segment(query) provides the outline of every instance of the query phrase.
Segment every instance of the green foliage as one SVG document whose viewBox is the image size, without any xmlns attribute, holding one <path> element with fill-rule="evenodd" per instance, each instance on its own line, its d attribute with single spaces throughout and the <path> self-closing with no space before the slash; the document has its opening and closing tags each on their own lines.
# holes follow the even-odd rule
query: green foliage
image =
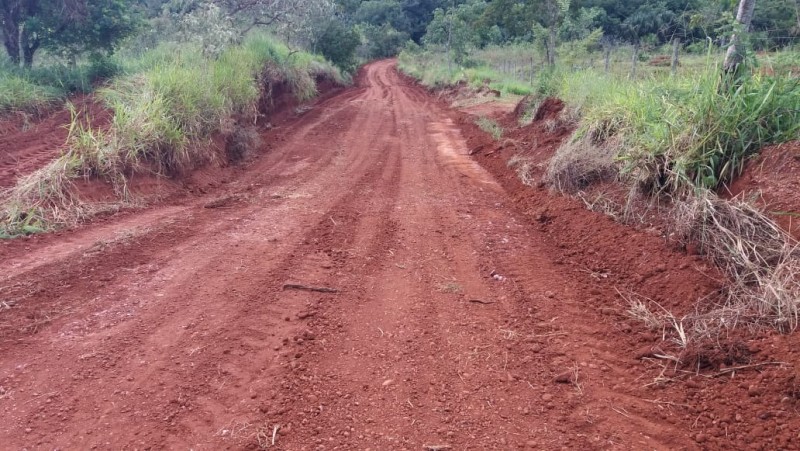
<svg viewBox="0 0 800 451">
<path fill-rule="evenodd" d="M 70 94 L 90 92 L 97 81 L 109 78 L 119 72 L 120 68 L 115 60 L 99 55 L 93 55 L 87 62 L 72 66 L 57 64 L 35 67 L 31 69 L 24 69 L 8 64 L 0 64 L 0 113 L 15 111 L 40 114 L 46 111 Z"/>
<path fill-rule="evenodd" d="M 706 71 L 687 77 L 629 83 L 593 72 L 565 74 L 555 94 L 582 112 L 584 119 L 574 139 L 578 139 L 588 134 L 603 142 L 613 139 L 618 146 L 623 173 L 628 174 L 646 191 L 653 193 L 663 191 L 680 192 L 691 191 L 697 187 L 715 189 L 738 174 L 747 158 L 765 145 L 797 138 L 800 131 L 800 86 L 797 81 L 784 77 L 751 76 L 745 79 L 739 86 L 724 89 L 716 65 L 710 65 Z"/>
<path fill-rule="evenodd" d="M 376 26 L 363 23 L 360 27 L 365 38 L 369 56 L 373 58 L 381 58 L 395 56 L 409 39 L 409 34 L 398 30 L 388 23 L 384 23 L 382 26 Z"/>
<path fill-rule="evenodd" d="M 175 37 L 177 42 L 198 44 L 205 56 L 218 56 L 226 49 L 237 42 L 240 37 L 233 19 L 218 5 L 214 3 L 202 3 L 186 14 L 178 16 L 177 30 Z"/>
<path fill-rule="evenodd" d="M 73 61 L 80 55 L 90 51 L 109 54 L 121 40 L 135 32 L 141 23 L 133 4 L 125 0 L 79 0 L 67 2 L 55 0 L 19 0 L 14 2 L 5 2 L 0 10 L 0 20 L 3 24 L 2 31 L 6 51 L 13 64 L 18 66 L 21 61 L 27 68 L 32 66 L 35 53 L 42 48 L 48 49 L 51 54 L 65 57 Z"/>
<path fill-rule="evenodd" d="M 649 34 L 655 34 L 665 32 L 670 26 L 676 18 L 675 13 L 667 7 L 666 2 L 645 2 L 630 14 L 622 23 L 622 32 L 624 36 L 634 43 L 638 43 L 641 38 Z"/>
<path fill-rule="evenodd" d="M 348 72 L 353 72 L 357 66 L 356 49 L 361 43 L 360 35 L 355 29 L 346 27 L 340 21 L 330 21 L 320 37 L 316 45 L 316 49 L 325 57 L 342 70 Z"/>
<path fill-rule="evenodd" d="M 434 11 L 433 18 L 428 25 L 423 41 L 427 45 L 437 45 L 449 48 L 456 63 L 462 64 L 465 60 L 469 50 L 491 39 L 488 31 L 474 28 L 472 24 L 476 23 L 484 11 L 487 4 L 480 0 L 468 2 L 447 10 L 439 9 Z"/>
<path fill-rule="evenodd" d="M 494 140 L 498 140 L 502 137 L 503 131 L 502 127 L 495 121 L 489 118 L 481 116 L 475 122 L 478 127 L 485 132 L 490 134 Z"/>
<path fill-rule="evenodd" d="M 62 97 L 63 92 L 54 87 L 38 85 L 26 77 L 14 74 L 10 71 L 3 71 L 0 75 L 0 113 L 4 113 L 12 111 L 20 111 L 30 113 L 39 113 L 49 108 L 56 101 Z"/>
<path fill-rule="evenodd" d="M 81 14 L 73 18 L 65 17 L 61 12 L 57 1 L 52 9 L 42 9 L 27 22 L 36 24 L 32 31 L 41 35 L 41 46 L 53 53 L 73 58 L 88 52 L 102 52 L 110 54 L 119 42 L 136 32 L 144 24 L 137 10 L 133 8 L 131 2 L 124 0 L 93 0 L 85 2 L 85 7 Z"/>
</svg>

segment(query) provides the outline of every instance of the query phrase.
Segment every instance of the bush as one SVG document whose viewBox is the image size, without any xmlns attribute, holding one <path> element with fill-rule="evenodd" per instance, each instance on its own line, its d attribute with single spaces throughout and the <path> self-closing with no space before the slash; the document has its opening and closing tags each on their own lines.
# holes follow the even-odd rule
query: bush
<svg viewBox="0 0 800 451">
<path fill-rule="evenodd" d="M 342 70 L 348 72 L 353 72 L 357 66 L 356 49 L 361 43 L 360 35 L 355 29 L 345 27 L 340 21 L 335 20 L 330 22 L 317 43 L 316 47 L 321 54 Z"/>
</svg>

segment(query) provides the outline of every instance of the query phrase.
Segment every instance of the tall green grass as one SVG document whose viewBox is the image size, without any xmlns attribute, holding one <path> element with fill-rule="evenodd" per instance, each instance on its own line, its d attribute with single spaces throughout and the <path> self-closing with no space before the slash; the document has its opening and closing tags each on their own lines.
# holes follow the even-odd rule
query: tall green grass
<svg viewBox="0 0 800 451">
<path fill-rule="evenodd" d="M 710 64 L 707 68 L 691 77 L 675 77 L 659 80 L 626 81 L 593 71 L 565 73 L 553 78 L 553 84 L 543 88 L 544 94 L 560 97 L 573 108 L 578 110 L 583 119 L 572 140 L 577 140 L 590 133 L 597 142 L 615 138 L 623 173 L 633 175 L 644 189 L 654 192 L 665 190 L 671 192 L 697 188 L 715 189 L 733 179 L 742 169 L 746 159 L 766 145 L 800 138 L 800 84 L 796 78 L 766 76 L 757 73 L 729 86 L 715 64 Z"/>
<path fill-rule="evenodd" d="M 427 51 L 418 53 L 402 52 L 398 58 L 398 66 L 401 71 L 419 80 L 424 85 L 431 88 L 441 88 L 454 85 L 462 82 L 476 88 L 487 86 L 498 91 L 503 95 L 527 95 L 533 92 L 530 84 L 496 70 L 488 65 L 478 62 L 472 67 L 461 67 L 454 64 L 448 65 L 443 55 Z"/>
<path fill-rule="evenodd" d="M 19 111 L 31 113 L 39 113 L 46 109 L 59 99 L 63 97 L 63 92 L 55 87 L 38 85 L 27 78 L 10 72 L 0 72 L 0 114 L 15 111 Z"/>
<path fill-rule="evenodd" d="M 199 48 L 167 44 L 143 55 L 140 59 L 124 62 L 123 75 L 114 79 L 97 93 L 114 114 L 111 125 L 104 129 L 94 129 L 76 114 L 70 132 L 68 152 L 48 166 L 21 180 L 16 187 L 0 195 L 0 233 L 11 235 L 68 224 L 67 215 L 55 212 L 80 210 L 70 191 L 71 180 L 80 176 L 98 177 L 112 183 L 118 195 L 124 199 L 127 195 L 127 178 L 135 172 L 148 172 L 164 175 L 179 173 L 216 158 L 218 153 L 208 144 L 212 134 L 223 131 L 232 118 L 253 122 L 258 114 L 257 103 L 261 97 L 271 95 L 270 90 L 279 83 L 285 85 L 298 100 L 307 100 L 316 94 L 315 77 L 326 77 L 342 84 L 347 81 L 335 67 L 321 58 L 304 52 L 290 52 L 286 46 L 271 37 L 257 35 L 213 58 L 204 57 Z"/>
<path fill-rule="evenodd" d="M 13 66 L 7 62 L 0 62 L 0 114 L 12 112 L 20 112 L 38 114 L 45 112 L 71 94 L 91 92 L 98 81 L 109 78 L 117 74 L 120 68 L 114 58 L 95 57 L 76 65 L 70 66 L 59 63 L 50 62 L 30 69 L 24 69 Z"/>
<path fill-rule="evenodd" d="M 715 189 L 734 178 L 742 169 L 746 159 L 765 145 L 800 138 L 800 80 L 792 71 L 791 61 L 797 61 L 798 54 L 786 51 L 758 56 L 763 65 L 752 69 L 751 74 L 736 83 L 726 83 L 720 72 L 721 55 L 714 48 L 705 56 L 691 55 L 676 76 L 671 76 L 668 68 L 653 68 L 632 81 L 623 71 L 589 67 L 576 69 L 573 65 L 562 63 L 553 68 L 537 68 L 535 77 L 518 69 L 531 59 L 517 45 L 504 49 L 497 48 L 476 52 L 473 57 L 476 68 L 461 68 L 451 77 L 443 76 L 443 66 L 430 51 L 404 52 L 399 59 L 401 69 L 432 87 L 464 81 L 472 85 L 487 84 L 506 93 L 533 94 L 541 98 L 551 96 L 561 98 L 569 106 L 571 117 L 581 117 L 580 126 L 562 151 L 575 151 L 575 143 L 589 137 L 593 145 L 613 145 L 622 174 L 630 177 L 644 189 L 651 192 L 690 190 L 696 188 Z M 496 70 L 498 66 L 511 69 L 510 73 Z M 513 65 L 507 61 L 511 57 L 519 59 Z"/>
</svg>

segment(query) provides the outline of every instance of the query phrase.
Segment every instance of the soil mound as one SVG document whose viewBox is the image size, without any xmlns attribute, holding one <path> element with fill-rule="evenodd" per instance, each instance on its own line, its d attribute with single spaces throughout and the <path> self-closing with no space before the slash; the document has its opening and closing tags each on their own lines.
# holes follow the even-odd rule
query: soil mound
<svg viewBox="0 0 800 451">
<path fill-rule="evenodd" d="M 733 197 L 737 196 L 752 202 L 761 207 L 777 222 L 796 239 L 800 239 L 800 140 L 764 148 L 759 155 L 747 163 L 741 176 L 723 190 L 723 196 Z"/>
<path fill-rule="evenodd" d="M 544 100 L 539 106 L 534 115 L 534 120 L 537 121 L 556 118 L 563 110 L 565 105 L 560 99 L 549 97 Z"/>
</svg>

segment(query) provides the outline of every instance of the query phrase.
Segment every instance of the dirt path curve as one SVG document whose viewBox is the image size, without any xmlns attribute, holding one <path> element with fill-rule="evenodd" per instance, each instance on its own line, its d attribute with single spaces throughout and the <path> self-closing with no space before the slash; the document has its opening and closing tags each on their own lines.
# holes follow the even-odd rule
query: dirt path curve
<svg viewBox="0 0 800 451">
<path fill-rule="evenodd" d="M 358 85 L 324 101 L 289 126 L 269 133 L 272 149 L 226 186 L 189 205 L 157 208 L 25 249 L 21 243 L 4 249 L 0 266 L 0 439 L 3 449 L 232 449 L 266 447 L 291 450 L 308 449 L 672 449 L 693 447 L 685 432 L 669 424 L 669 409 L 653 415 L 653 404 L 630 394 L 641 374 L 630 370 L 632 356 L 619 349 L 609 317 L 587 306 L 589 297 L 556 260 L 537 230 L 518 218 L 502 188 L 468 156 L 463 139 L 449 116 L 425 92 L 401 79 L 390 60 L 370 64 Z M 335 289 L 334 293 L 303 290 L 294 286 Z"/>
</svg>

